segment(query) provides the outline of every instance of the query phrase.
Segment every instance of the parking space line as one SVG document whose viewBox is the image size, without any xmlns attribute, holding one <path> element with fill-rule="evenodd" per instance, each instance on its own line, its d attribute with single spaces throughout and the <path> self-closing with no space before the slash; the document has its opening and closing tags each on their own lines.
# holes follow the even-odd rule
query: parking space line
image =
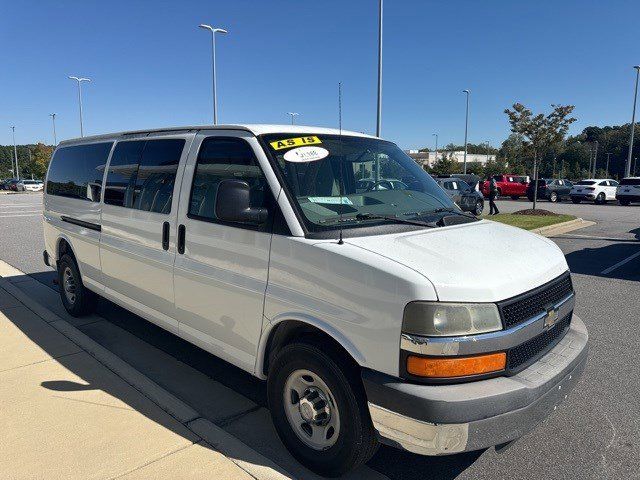
<svg viewBox="0 0 640 480">
<path fill-rule="evenodd" d="M 42 212 L 38 212 L 36 213 L 20 214 L 0 215 L 0 218 L 7 218 L 24 217 L 28 217 L 41 216 L 42 214 Z"/>
<path fill-rule="evenodd" d="M 632 260 L 640 256 L 640 251 L 639 251 L 634 254 L 609 267 L 601 272 L 602 275 L 606 275 L 610 273 L 620 267 Z"/>
</svg>

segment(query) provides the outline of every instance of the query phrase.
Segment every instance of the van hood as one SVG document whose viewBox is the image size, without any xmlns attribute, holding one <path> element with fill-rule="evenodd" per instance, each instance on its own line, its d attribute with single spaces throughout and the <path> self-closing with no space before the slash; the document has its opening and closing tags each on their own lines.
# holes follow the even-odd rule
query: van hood
<svg viewBox="0 0 640 480">
<path fill-rule="evenodd" d="M 346 242 L 393 260 L 420 273 L 434 285 L 439 301 L 494 302 L 509 298 L 537 287 L 557 277 L 569 269 L 563 253 L 551 240 L 524 230 L 495 222 L 483 220 L 474 223 L 387 235 L 349 238 Z"/>
</svg>

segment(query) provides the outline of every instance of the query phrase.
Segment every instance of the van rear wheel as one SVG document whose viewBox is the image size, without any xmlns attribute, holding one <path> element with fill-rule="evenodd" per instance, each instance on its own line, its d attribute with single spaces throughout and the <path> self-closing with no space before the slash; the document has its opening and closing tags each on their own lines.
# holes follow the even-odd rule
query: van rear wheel
<svg viewBox="0 0 640 480">
<path fill-rule="evenodd" d="M 94 311 L 97 303 L 98 297 L 95 293 L 87 289 L 83 284 L 78 267 L 74 258 L 67 254 L 64 254 L 57 263 L 58 271 L 58 282 L 62 303 L 69 314 L 75 317 L 86 315 Z"/>
<path fill-rule="evenodd" d="M 268 399 L 273 423 L 280 438 L 291 454 L 301 463 L 318 474 L 334 477 L 339 476 L 368 461 L 375 452 L 378 445 L 376 434 L 368 410 L 363 387 L 357 372 L 345 361 L 341 361 L 341 355 L 324 345 L 320 347 L 310 343 L 294 343 L 283 348 L 270 365 L 268 380 Z"/>
</svg>

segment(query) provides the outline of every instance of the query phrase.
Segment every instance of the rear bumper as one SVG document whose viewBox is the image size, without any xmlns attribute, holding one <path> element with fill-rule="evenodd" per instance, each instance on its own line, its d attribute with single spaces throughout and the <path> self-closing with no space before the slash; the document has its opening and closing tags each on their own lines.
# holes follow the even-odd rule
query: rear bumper
<svg viewBox="0 0 640 480">
<path fill-rule="evenodd" d="M 416 453 L 426 455 L 444 455 L 481 449 L 505 443 L 516 439 L 530 431 L 550 414 L 576 384 L 586 364 L 588 348 L 588 334 L 584 323 L 574 315 L 571 325 L 563 339 L 550 351 L 534 364 L 512 377 L 500 377 L 468 383 L 449 385 L 420 385 L 407 383 L 400 379 L 371 371 L 363 371 L 363 380 L 368 399 L 371 417 L 382 442 Z"/>
<path fill-rule="evenodd" d="M 573 194 L 574 193 L 570 194 L 570 196 L 573 200 L 573 198 L 582 199 L 595 199 L 596 195 L 594 194 Z"/>
</svg>

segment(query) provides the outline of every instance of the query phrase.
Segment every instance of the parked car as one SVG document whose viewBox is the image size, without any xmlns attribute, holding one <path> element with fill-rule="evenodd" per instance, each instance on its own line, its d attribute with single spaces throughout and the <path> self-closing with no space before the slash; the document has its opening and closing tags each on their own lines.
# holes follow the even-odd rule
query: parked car
<svg viewBox="0 0 640 480">
<path fill-rule="evenodd" d="M 19 179 L 13 179 L 9 181 L 7 190 L 18 192 L 21 191 L 25 191 L 25 187 L 23 181 Z"/>
<path fill-rule="evenodd" d="M 545 199 L 555 203 L 561 201 L 564 197 L 568 198 L 572 188 L 573 184 L 572 182 L 566 179 L 538 179 L 537 199 Z M 534 195 L 535 183 L 533 182 L 528 185 L 526 192 L 528 200 L 533 202 Z"/>
<path fill-rule="evenodd" d="M 508 196 L 515 200 L 526 195 L 526 191 L 529 184 L 525 179 L 525 177 L 511 174 L 505 174 L 503 175 L 495 175 L 492 177 L 496 180 L 498 191 L 498 197 L 503 196 Z M 489 196 L 489 190 L 490 186 L 488 181 L 484 181 L 482 185 L 482 192 L 485 197 Z"/>
<path fill-rule="evenodd" d="M 9 188 L 9 182 L 13 179 L 6 179 L 1 181 L 0 182 L 0 190 L 8 190 Z"/>
<path fill-rule="evenodd" d="M 44 186 L 43 182 L 40 180 L 30 180 L 26 179 L 22 181 L 23 185 L 25 191 L 32 191 L 36 192 L 38 191 L 42 191 Z"/>
<path fill-rule="evenodd" d="M 620 205 L 627 206 L 633 202 L 640 202 L 640 177 L 626 177 L 621 180 L 619 185 L 617 188 L 615 196 Z"/>
<path fill-rule="evenodd" d="M 465 182 L 459 178 L 451 177 L 436 177 L 435 180 L 443 189 L 452 200 L 464 211 L 471 212 L 480 217 L 484 208 L 484 199 L 482 194 L 474 190 Z"/>
<path fill-rule="evenodd" d="M 72 317 L 92 312 L 100 295 L 265 381 L 272 421 L 282 442 L 301 463 L 320 474 L 338 476 L 369 460 L 380 442 L 423 455 L 447 455 L 505 444 L 523 435 L 556 409 L 575 385 L 586 364 L 589 337 L 584 323 L 574 314 L 575 295 L 565 255 L 553 242 L 521 229 L 476 218 L 460 211 L 433 179 L 393 143 L 362 134 L 315 127 L 268 125 L 224 125 L 140 131 L 63 141 L 56 148 L 46 177 L 43 220 L 45 244 L 44 261 L 57 270 L 61 302 Z M 393 172 L 410 188 L 356 191 L 356 172 Z"/>
<path fill-rule="evenodd" d="M 480 192 L 480 187 L 482 180 L 480 176 L 473 174 L 450 174 L 449 177 L 458 178 L 462 180 L 473 190 Z"/>
<path fill-rule="evenodd" d="M 370 191 L 385 190 L 403 190 L 408 188 L 408 186 L 400 180 L 391 178 L 387 179 L 382 178 L 378 180 L 371 178 L 361 179 L 356 182 L 356 192 L 361 193 Z"/>
<path fill-rule="evenodd" d="M 617 181 L 610 179 L 585 179 L 574 184 L 570 192 L 570 196 L 572 201 L 577 204 L 584 200 L 592 201 L 596 204 L 604 204 L 608 200 L 616 200 L 616 190 L 618 185 Z"/>
</svg>

